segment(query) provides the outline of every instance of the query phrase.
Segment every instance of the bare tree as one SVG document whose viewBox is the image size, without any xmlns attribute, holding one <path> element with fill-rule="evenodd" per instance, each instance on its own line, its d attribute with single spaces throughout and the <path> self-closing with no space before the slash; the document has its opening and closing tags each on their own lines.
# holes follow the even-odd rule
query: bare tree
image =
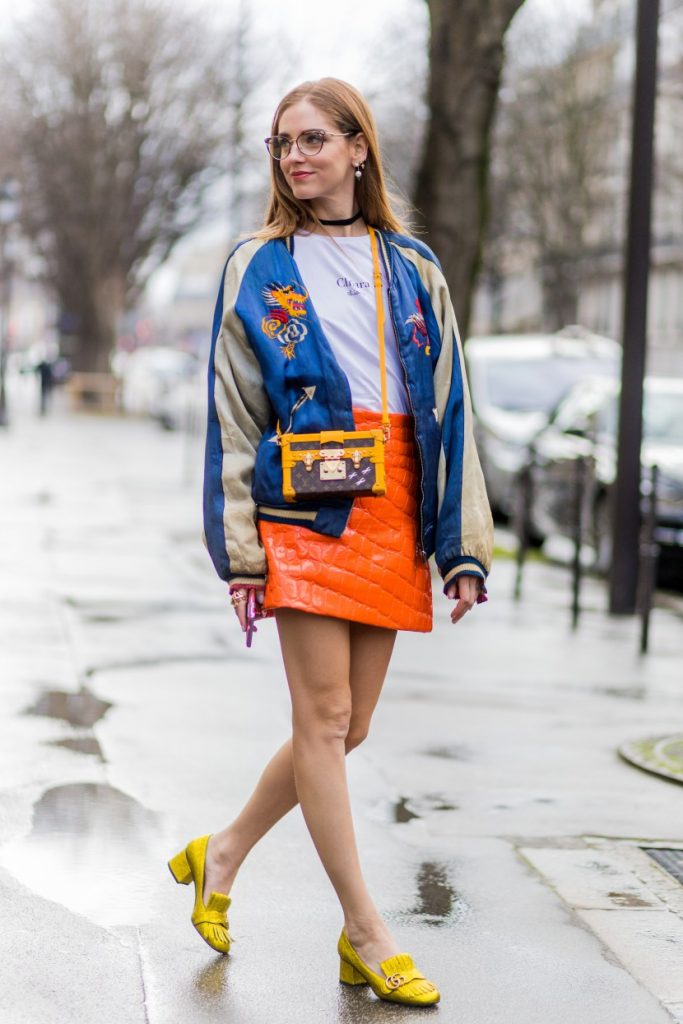
<svg viewBox="0 0 683 1024">
<path fill-rule="evenodd" d="M 22 226 L 43 259 L 45 281 L 55 292 L 63 316 L 74 335 L 73 363 L 80 370 L 107 370 L 118 318 L 134 302 L 152 271 L 165 260 L 175 242 L 199 220 L 206 190 L 224 170 L 227 142 L 233 134 L 230 103 L 226 101 L 231 74 L 230 37 L 158 0 L 47 0 L 18 30 L 10 45 L 5 47 L 0 69 L 7 88 L 1 102 L 14 140 L 14 162 L 22 182 Z"/>
<path fill-rule="evenodd" d="M 538 269 L 542 292 L 544 325 L 552 330 L 576 322 L 580 284 L 590 270 L 593 257 L 599 256 L 606 237 L 614 240 L 622 228 L 614 213 L 615 177 L 620 185 L 618 137 L 620 123 L 612 67 L 618 44 L 611 40 L 601 43 L 580 26 L 563 55 L 530 66 L 510 66 L 495 129 L 492 196 L 493 214 L 483 263 L 488 274 L 504 273 L 501 264 L 510 250 L 527 251 Z M 543 50 L 527 35 L 526 48 L 537 55 Z M 605 216 L 612 218 L 607 224 L 601 224 Z"/>
<path fill-rule="evenodd" d="M 466 335 L 470 318 L 471 298 L 480 263 L 484 227 L 486 222 L 490 132 L 504 62 L 504 38 L 509 24 L 524 0 L 427 0 L 431 19 L 429 84 L 428 89 L 429 120 L 422 162 L 417 181 L 415 203 L 427 229 L 429 241 L 437 251 L 452 293 L 461 329 Z"/>
<path fill-rule="evenodd" d="M 408 221 L 412 219 L 410 198 L 414 192 L 418 165 L 421 158 L 427 117 L 426 99 L 428 18 L 423 0 L 415 0 L 416 11 L 412 18 L 410 33 L 406 32 L 406 25 L 404 20 L 391 20 L 384 26 L 372 48 L 376 59 L 367 66 L 363 91 L 372 108 L 379 130 L 384 167 L 400 212 L 407 213 Z"/>
</svg>

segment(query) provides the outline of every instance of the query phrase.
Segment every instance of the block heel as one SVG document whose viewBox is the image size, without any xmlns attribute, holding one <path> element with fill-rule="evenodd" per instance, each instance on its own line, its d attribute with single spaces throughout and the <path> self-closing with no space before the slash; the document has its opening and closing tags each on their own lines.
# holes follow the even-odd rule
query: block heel
<svg viewBox="0 0 683 1024">
<path fill-rule="evenodd" d="M 187 885 L 192 881 L 192 874 L 185 848 L 168 862 L 168 867 L 177 883 Z"/>
<path fill-rule="evenodd" d="M 340 958 L 340 982 L 349 985 L 360 985 L 368 983 L 366 979 L 353 965 Z"/>
</svg>

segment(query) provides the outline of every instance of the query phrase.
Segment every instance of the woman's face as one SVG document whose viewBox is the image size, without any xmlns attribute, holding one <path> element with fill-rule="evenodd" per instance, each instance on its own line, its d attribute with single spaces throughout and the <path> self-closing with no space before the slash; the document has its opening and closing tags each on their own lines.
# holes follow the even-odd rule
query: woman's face
<svg viewBox="0 0 683 1024">
<path fill-rule="evenodd" d="M 336 134 L 325 141 L 319 153 L 315 155 L 303 155 L 294 143 L 289 154 L 280 161 L 281 170 L 296 199 L 311 201 L 315 207 L 315 199 L 353 202 L 355 165 L 366 160 L 367 146 L 362 135 L 348 137 L 338 136 L 339 129 L 326 114 L 307 100 L 301 100 L 286 110 L 279 119 L 278 134 L 286 135 L 293 141 L 303 132 L 313 129 L 321 129 Z"/>
</svg>

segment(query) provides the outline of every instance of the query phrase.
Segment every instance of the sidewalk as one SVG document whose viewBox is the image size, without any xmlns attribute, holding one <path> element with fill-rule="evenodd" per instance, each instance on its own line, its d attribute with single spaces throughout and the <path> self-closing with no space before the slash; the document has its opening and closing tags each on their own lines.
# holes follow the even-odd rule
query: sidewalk
<svg viewBox="0 0 683 1024">
<path fill-rule="evenodd" d="M 398 1018 L 407 1012 L 338 984 L 335 946 L 341 922 L 338 906 L 298 811 L 292 813 L 253 851 L 236 882 L 230 916 L 235 951 L 227 958 L 212 954 L 190 927 L 191 893 L 174 885 L 165 863 L 190 837 L 222 827 L 237 812 L 270 754 L 289 733 L 289 707 L 273 621 L 263 623 L 248 652 L 200 539 L 201 440 L 163 432 L 152 423 L 58 415 L 40 422 L 18 413 L 8 434 L 0 434 L 0 903 L 0 1020 L 5 1024 L 200 1024 L 227 1020 L 234 1024 L 325 1024 Z M 622 762 L 615 749 L 625 739 L 681 729 L 682 618 L 663 608 L 653 613 L 651 654 L 638 658 L 638 622 L 608 618 L 601 584 L 586 579 L 580 630 L 571 633 L 567 571 L 533 562 L 526 569 L 523 601 L 512 603 L 513 563 L 500 558 L 490 579 L 490 600 L 453 628 L 448 605 L 435 588 L 435 628 L 431 635 L 401 634 L 369 740 L 349 757 L 348 770 L 363 864 L 371 890 L 400 940 L 442 989 L 438 1014 L 449 1024 L 658 1024 L 683 1019 L 683 889 L 639 847 L 683 844 L 678 788 Z"/>
</svg>

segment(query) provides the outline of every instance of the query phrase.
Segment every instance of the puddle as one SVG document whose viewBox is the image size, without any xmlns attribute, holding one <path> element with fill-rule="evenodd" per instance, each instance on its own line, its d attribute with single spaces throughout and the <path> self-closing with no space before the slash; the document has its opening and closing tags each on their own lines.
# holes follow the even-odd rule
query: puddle
<svg viewBox="0 0 683 1024">
<path fill-rule="evenodd" d="M 0 852 L 1 863 L 22 883 L 44 898 L 57 902 L 105 927 L 145 923 L 155 912 L 154 897 L 162 865 L 168 853 L 163 847 L 159 815 L 145 808 L 129 795 L 106 784 L 78 783 L 58 786 L 47 790 L 34 805 L 32 831 L 25 837 L 4 846 Z"/>
<path fill-rule="evenodd" d="M 34 705 L 26 709 L 25 714 L 45 716 L 64 720 L 76 727 L 90 728 L 103 717 L 112 704 L 101 700 L 85 688 L 77 692 L 71 692 L 56 690 L 45 690 Z"/>
<path fill-rule="evenodd" d="M 101 747 L 97 739 L 93 736 L 84 736 L 52 741 L 46 745 L 65 748 L 83 754 L 96 756 L 100 762 L 104 763 L 105 761 Z"/>
<path fill-rule="evenodd" d="M 603 695 L 620 699 L 627 699 L 639 701 L 645 700 L 648 695 L 644 687 L 612 687 L 596 686 L 591 688 L 592 692 Z"/>
<path fill-rule="evenodd" d="M 425 755 L 438 758 L 449 759 L 460 761 L 470 761 L 472 754 L 472 750 L 463 744 L 453 744 L 446 746 L 438 746 L 424 750 Z"/>
<path fill-rule="evenodd" d="M 651 901 L 647 901 L 636 895 L 631 893 L 609 892 L 608 896 L 616 905 L 621 906 L 635 908 L 644 908 L 649 907 L 656 910 L 655 904 Z"/>
<path fill-rule="evenodd" d="M 421 816 L 409 809 L 407 805 L 409 798 L 403 797 L 392 806 L 393 818 L 394 822 L 399 823 L 404 823 Z"/>
<path fill-rule="evenodd" d="M 417 878 L 418 900 L 411 913 L 423 917 L 428 924 L 441 925 L 448 919 L 463 917 L 469 910 L 468 906 L 449 881 L 446 866 L 435 862 L 423 862 L 419 867 Z"/>
<path fill-rule="evenodd" d="M 153 668 L 164 665 L 177 664 L 225 663 L 227 654 L 231 650 L 229 641 L 225 639 L 223 643 L 224 649 L 221 653 L 198 653 L 159 655 L 147 658 L 138 658 L 127 660 L 103 662 L 95 666 L 88 666 L 82 674 L 89 679 L 98 674 L 105 672 L 135 669 L 140 668 Z M 258 659 L 235 653 L 230 653 L 230 661 L 245 661 L 250 663 Z"/>
<path fill-rule="evenodd" d="M 99 624 L 112 624 L 177 613 L 188 614 L 202 614 L 213 609 L 209 606 L 190 602 L 185 600 L 175 601 L 166 600 L 148 601 L 84 600 L 69 596 L 64 603 L 69 607 L 74 609 L 85 622 Z"/>
<path fill-rule="evenodd" d="M 428 794 L 417 797 L 403 797 L 391 806 L 392 821 L 396 823 L 403 823 L 424 817 L 434 811 L 455 811 L 460 809 L 459 805 L 448 800 L 443 794 Z"/>
</svg>

